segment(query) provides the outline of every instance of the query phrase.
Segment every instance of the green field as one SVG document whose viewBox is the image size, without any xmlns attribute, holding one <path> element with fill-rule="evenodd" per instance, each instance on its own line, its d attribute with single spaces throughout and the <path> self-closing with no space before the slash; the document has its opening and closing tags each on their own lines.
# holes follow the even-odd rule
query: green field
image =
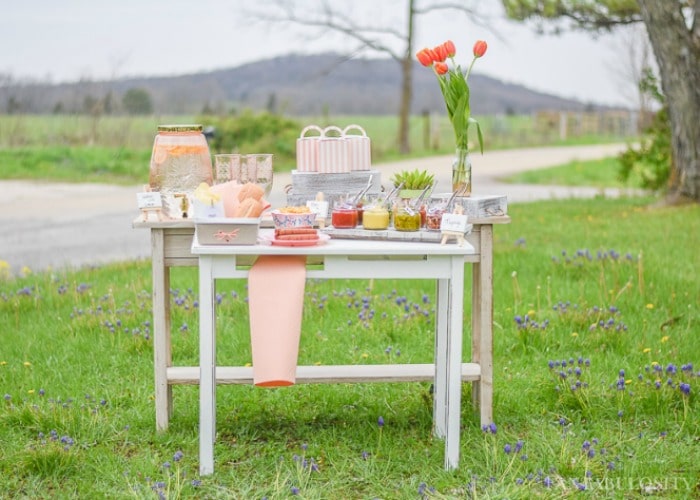
<svg viewBox="0 0 700 500">
<path fill-rule="evenodd" d="M 58 115 L 54 116 L 0 115 L 0 162 L 3 166 L 0 179 L 36 179 L 79 182 L 101 182 L 127 184 L 142 184 L 148 181 L 148 164 L 158 124 L 169 123 L 213 122 L 214 118 L 183 116 L 139 117 L 106 116 L 95 119 L 88 116 Z M 562 142 L 553 132 L 541 132 L 531 116 L 479 117 L 485 140 L 485 150 L 548 145 L 591 144 L 605 142 L 624 142 L 626 138 L 617 136 L 577 136 Z M 365 129 L 372 142 L 372 162 L 377 163 L 405 158 L 397 149 L 397 118 L 392 116 L 352 116 L 326 117 L 294 117 L 293 138 L 308 124 L 348 126 L 357 123 Z M 408 157 L 455 153 L 453 132 L 445 118 L 433 117 L 430 125 L 422 117 L 416 116 L 411 119 L 410 133 L 412 150 Z M 275 136 L 267 139 L 238 142 L 234 149 L 241 152 L 269 152 L 275 154 L 275 170 L 288 171 L 295 168 L 295 149 L 292 137 L 281 145 Z M 212 148 L 212 154 L 231 151 Z M 257 151 L 264 144 L 265 151 Z"/>
<path fill-rule="evenodd" d="M 461 466 L 451 473 L 443 470 L 443 443 L 431 436 L 431 397 L 429 384 L 303 385 L 273 390 L 244 386 L 221 386 L 218 391 L 216 474 L 198 478 L 198 388 L 175 386 L 175 412 L 168 432 L 155 433 L 150 263 L 141 262 L 14 276 L 0 278 L 0 382 L 4 397 L 0 403 L 0 498 L 374 498 L 567 498 L 583 491 L 602 498 L 694 498 L 700 488 L 697 449 L 700 371 L 699 314 L 700 294 L 695 277 L 700 236 L 700 211 L 697 206 L 651 210 L 649 198 L 543 201 L 508 207 L 513 223 L 495 228 L 495 432 L 482 430 L 470 402 L 470 384 L 463 386 Z M 308 281 L 307 285 L 300 363 L 432 362 L 435 286 L 424 281 Z M 219 363 L 232 364 L 250 362 L 245 283 L 227 282 L 218 286 Z M 173 314 L 173 350 L 176 364 L 192 364 L 198 359 L 196 273 L 191 269 L 174 269 L 170 295 Z M 472 315 L 466 299 L 465 321 Z"/>
</svg>

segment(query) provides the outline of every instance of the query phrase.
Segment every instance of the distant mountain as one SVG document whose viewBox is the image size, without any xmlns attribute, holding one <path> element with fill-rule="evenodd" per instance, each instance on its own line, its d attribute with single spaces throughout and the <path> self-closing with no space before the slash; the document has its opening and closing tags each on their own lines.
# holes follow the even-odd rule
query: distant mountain
<svg viewBox="0 0 700 500">
<path fill-rule="evenodd" d="M 48 112 L 57 109 L 67 111 L 84 110 L 87 103 L 109 96 L 113 103 L 119 103 L 126 90 L 137 88 L 146 90 L 151 96 L 155 112 L 161 114 L 196 114 L 206 108 L 216 111 L 226 111 L 232 108 L 275 109 L 290 115 L 320 114 L 325 111 L 336 114 L 394 114 L 398 112 L 400 95 L 400 69 L 397 62 L 387 59 L 345 59 L 342 55 L 330 53 L 318 55 L 293 55 L 275 58 L 210 72 L 164 77 L 140 77 L 98 82 L 84 81 L 67 84 L 22 86 L 20 100 L 25 111 Z M 473 72 L 470 77 L 473 114 L 526 113 L 543 110 L 567 110 L 572 111 L 604 107 L 534 91 L 520 85 L 511 84 Z M 427 111 L 444 112 L 444 103 L 433 73 L 415 63 L 412 113 Z"/>
</svg>

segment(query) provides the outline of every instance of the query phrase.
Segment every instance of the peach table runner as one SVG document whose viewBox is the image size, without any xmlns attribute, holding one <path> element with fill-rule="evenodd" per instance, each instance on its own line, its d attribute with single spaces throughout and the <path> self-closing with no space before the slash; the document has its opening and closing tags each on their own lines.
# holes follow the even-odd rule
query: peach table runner
<svg viewBox="0 0 700 500">
<path fill-rule="evenodd" d="M 260 256 L 250 269 L 248 280 L 250 327 L 254 385 L 264 387 L 288 386 L 295 384 L 306 277 L 306 256 Z"/>
</svg>

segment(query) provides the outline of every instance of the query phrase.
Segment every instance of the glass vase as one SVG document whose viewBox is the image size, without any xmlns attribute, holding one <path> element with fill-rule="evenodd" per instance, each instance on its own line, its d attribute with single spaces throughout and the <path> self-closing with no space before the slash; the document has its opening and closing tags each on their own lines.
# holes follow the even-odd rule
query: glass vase
<svg viewBox="0 0 700 500">
<path fill-rule="evenodd" d="M 452 185 L 453 193 L 459 192 L 461 196 L 467 197 L 471 195 L 472 187 L 472 180 L 471 176 L 472 172 L 471 162 L 468 149 L 457 148 L 456 151 L 452 166 Z"/>
</svg>

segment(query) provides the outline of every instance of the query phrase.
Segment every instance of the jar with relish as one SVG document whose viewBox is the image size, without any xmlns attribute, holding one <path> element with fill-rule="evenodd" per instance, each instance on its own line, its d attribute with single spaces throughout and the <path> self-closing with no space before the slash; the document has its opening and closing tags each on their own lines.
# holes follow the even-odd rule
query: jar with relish
<svg viewBox="0 0 700 500">
<path fill-rule="evenodd" d="M 408 204 L 404 204 L 396 207 L 394 213 L 394 228 L 398 231 L 420 231 L 422 220 L 420 212 L 414 209 Z"/>
</svg>

